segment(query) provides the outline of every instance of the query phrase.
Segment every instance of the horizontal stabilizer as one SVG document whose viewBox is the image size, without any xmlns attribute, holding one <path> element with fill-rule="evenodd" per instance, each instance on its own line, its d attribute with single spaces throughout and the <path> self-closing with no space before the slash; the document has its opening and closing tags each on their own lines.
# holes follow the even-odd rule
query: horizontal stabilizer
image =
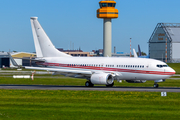
<svg viewBox="0 0 180 120">
<path fill-rule="evenodd" d="M 41 59 L 33 59 L 23 58 L 13 57 L 16 59 L 20 59 L 27 60 L 36 61 L 39 62 L 37 61 L 41 62 L 45 62 L 45 60 Z"/>
</svg>

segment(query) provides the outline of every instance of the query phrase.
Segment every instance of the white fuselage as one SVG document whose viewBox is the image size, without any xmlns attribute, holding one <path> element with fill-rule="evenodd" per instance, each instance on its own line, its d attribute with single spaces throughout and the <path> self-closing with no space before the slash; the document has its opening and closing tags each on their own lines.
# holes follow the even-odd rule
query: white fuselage
<svg viewBox="0 0 180 120">
<path fill-rule="evenodd" d="M 60 69 L 76 70 L 79 71 L 79 70 L 84 71 L 98 72 L 111 73 L 117 73 L 119 77 L 118 79 L 125 80 L 157 80 L 164 79 L 168 78 L 174 74 L 175 74 L 175 72 L 172 68 L 168 67 L 166 63 L 156 60 L 152 59 L 140 58 L 121 58 L 103 57 L 47 57 L 43 58 L 46 62 L 42 64 L 48 67 Z"/>
</svg>

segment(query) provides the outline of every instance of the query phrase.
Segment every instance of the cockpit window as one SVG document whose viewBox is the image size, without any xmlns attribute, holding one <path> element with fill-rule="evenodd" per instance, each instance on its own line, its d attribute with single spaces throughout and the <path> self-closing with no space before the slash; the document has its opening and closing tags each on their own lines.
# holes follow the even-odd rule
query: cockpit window
<svg viewBox="0 0 180 120">
<path fill-rule="evenodd" d="M 160 68 L 164 67 L 168 67 L 168 65 L 158 65 L 156 66 Z"/>
<path fill-rule="evenodd" d="M 168 65 L 163 65 L 163 67 L 168 67 Z"/>
</svg>

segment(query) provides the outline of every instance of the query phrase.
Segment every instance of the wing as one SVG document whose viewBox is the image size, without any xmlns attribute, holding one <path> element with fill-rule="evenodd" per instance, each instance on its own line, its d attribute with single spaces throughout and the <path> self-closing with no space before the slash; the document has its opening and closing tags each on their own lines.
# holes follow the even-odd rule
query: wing
<svg viewBox="0 0 180 120">
<path fill-rule="evenodd" d="M 93 73 L 93 71 L 76 70 L 66 69 L 53 68 L 41 67 L 30 67 L 26 66 L 25 69 L 41 70 L 44 70 L 54 72 L 54 76 L 56 74 L 60 74 L 71 77 L 82 78 L 90 77 Z"/>
<path fill-rule="evenodd" d="M 85 70 L 81 70 L 75 69 L 77 70 L 69 69 L 62 69 L 56 68 L 40 67 L 31 67 L 25 66 L 25 69 L 41 70 L 44 70 L 54 72 L 54 74 L 52 75 L 59 74 L 64 75 L 69 77 L 82 78 L 90 78 L 92 74 L 96 74 L 94 73 L 98 74 L 103 73 L 107 73 L 112 74 L 112 75 L 115 79 L 121 76 L 122 74 L 117 72 L 105 71 L 99 71 Z"/>
</svg>

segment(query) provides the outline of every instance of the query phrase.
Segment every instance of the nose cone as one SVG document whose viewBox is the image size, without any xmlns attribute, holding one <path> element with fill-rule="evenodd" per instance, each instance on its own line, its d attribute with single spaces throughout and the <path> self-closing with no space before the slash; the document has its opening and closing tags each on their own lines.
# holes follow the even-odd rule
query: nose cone
<svg viewBox="0 0 180 120">
<path fill-rule="evenodd" d="M 175 73 L 173 75 L 177 72 L 175 70 L 171 68 L 173 73 Z"/>
<path fill-rule="evenodd" d="M 170 74 L 173 75 L 177 72 L 175 70 L 170 67 L 168 68 L 168 72 L 172 73 Z"/>
</svg>

